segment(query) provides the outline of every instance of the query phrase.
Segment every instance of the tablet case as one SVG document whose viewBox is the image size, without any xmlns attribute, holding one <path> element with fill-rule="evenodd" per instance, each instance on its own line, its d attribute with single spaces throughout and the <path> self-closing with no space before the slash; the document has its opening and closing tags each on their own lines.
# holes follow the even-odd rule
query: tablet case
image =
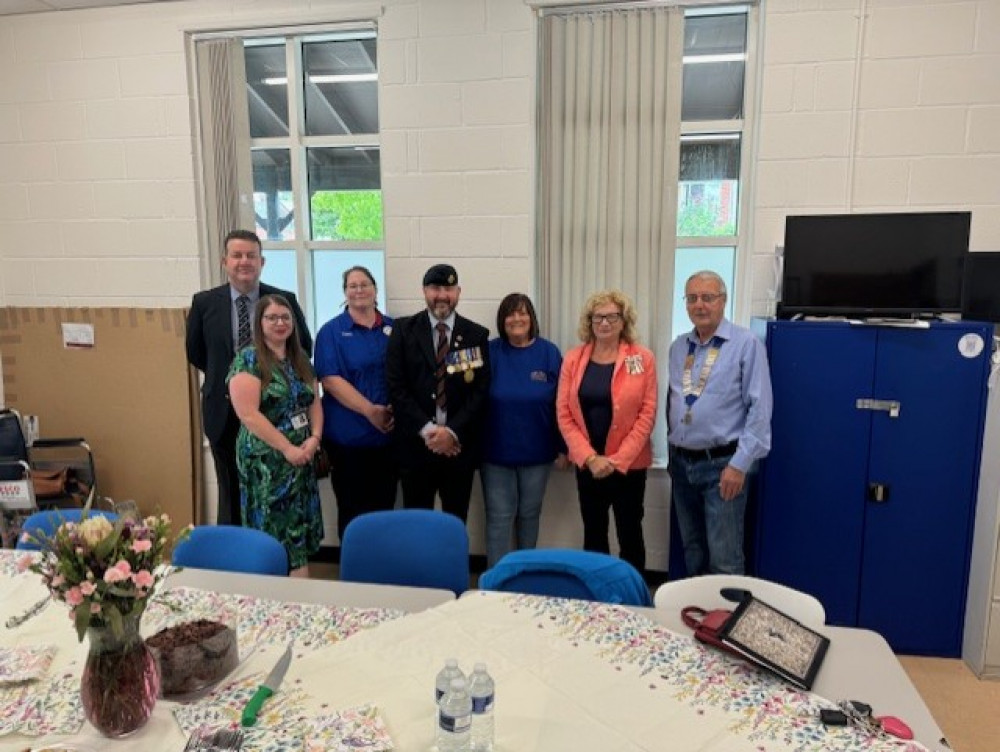
<svg viewBox="0 0 1000 752">
<path fill-rule="evenodd" d="M 812 630 L 776 608 L 751 596 L 740 604 L 719 631 L 719 639 L 725 646 L 754 663 L 774 673 L 800 689 L 810 690 L 829 646 L 829 638 Z"/>
</svg>

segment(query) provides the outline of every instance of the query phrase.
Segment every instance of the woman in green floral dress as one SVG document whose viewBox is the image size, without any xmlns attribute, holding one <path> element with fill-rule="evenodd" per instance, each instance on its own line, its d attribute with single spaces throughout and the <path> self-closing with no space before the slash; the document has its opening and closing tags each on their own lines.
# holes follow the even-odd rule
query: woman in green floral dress
<svg viewBox="0 0 1000 752">
<path fill-rule="evenodd" d="M 310 555 L 318 552 L 324 534 L 317 483 L 313 467 L 314 456 L 319 448 L 323 425 L 323 414 L 315 374 L 295 335 L 295 320 L 289 302 L 279 295 L 263 295 L 255 308 L 254 344 L 240 351 L 234 359 L 227 378 L 232 405 L 242 423 L 237 440 L 237 464 L 239 473 L 243 524 L 262 530 L 282 541 L 288 553 L 291 570 L 306 566 Z"/>
</svg>

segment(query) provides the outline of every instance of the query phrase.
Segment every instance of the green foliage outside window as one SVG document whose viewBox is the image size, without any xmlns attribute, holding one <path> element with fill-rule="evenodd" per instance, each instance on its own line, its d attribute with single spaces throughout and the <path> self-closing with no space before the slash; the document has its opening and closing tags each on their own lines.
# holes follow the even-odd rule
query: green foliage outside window
<svg viewBox="0 0 1000 752">
<path fill-rule="evenodd" d="M 344 190 L 342 191 L 320 191 L 313 193 L 311 197 L 312 235 L 314 240 L 380 240 L 383 236 L 383 212 L 381 190 Z"/>
<path fill-rule="evenodd" d="M 721 211 L 717 202 L 705 200 L 686 202 L 680 209 L 678 216 L 678 235 L 684 237 L 697 237 L 734 236 L 736 231 L 734 222 L 721 222 L 719 218 Z"/>
</svg>

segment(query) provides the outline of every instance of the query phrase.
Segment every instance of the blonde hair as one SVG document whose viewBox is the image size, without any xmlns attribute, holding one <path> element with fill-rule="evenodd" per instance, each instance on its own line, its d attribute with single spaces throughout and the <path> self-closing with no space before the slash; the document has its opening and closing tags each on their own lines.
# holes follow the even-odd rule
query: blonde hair
<svg viewBox="0 0 1000 752">
<path fill-rule="evenodd" d="M 587 300 L 581 312 L 578 329 L 578 337 L 583 342 L 590 342 L 594 340 L 591 316 L 597 307 L 610 303 L 618 307 L 622 317 L 623 328 L 620 336 L 622 340 L 630 344 L 637 342 L 636 324 L 637 320 L 637 314 L 631 299 L 624 293 L 614 288 L 593 293 Z"/>
</svg>

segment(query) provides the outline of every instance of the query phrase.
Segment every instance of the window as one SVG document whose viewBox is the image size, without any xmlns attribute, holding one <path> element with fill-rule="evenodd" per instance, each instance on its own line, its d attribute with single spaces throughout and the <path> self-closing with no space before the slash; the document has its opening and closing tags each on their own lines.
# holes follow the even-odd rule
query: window
<svg viewBox="0 0 1000 752">
<path fill-rule="evenodd" d="M 375 30 L 365 29 L 306 36 L 248 38 L 243 40 L 255 228 L 267 258 L 262 277 L 268 283 L 297 292 L 304 303 L 313 332 L 337 313 L 343 301 L 342 272 L 357 263 L 370 269 L 383 292 L 385 285 L 378 104 L 378 68 Z"/>
<path fill-rule="evenodd" d="M 726 315 L 732 319 L 740 217 L 742 153 L 748 43 L 748 8 L 736 7 L 687 10 L 684 19 L 683 72 L 677 218 L 677 237 L 674 262 L 673 306 L 671 340 L 691 328 L 683 300 L 684 283 L 691 274 L 702 269 L 712 269 L 725 280 L 729 292 Z"/>
</svg>

